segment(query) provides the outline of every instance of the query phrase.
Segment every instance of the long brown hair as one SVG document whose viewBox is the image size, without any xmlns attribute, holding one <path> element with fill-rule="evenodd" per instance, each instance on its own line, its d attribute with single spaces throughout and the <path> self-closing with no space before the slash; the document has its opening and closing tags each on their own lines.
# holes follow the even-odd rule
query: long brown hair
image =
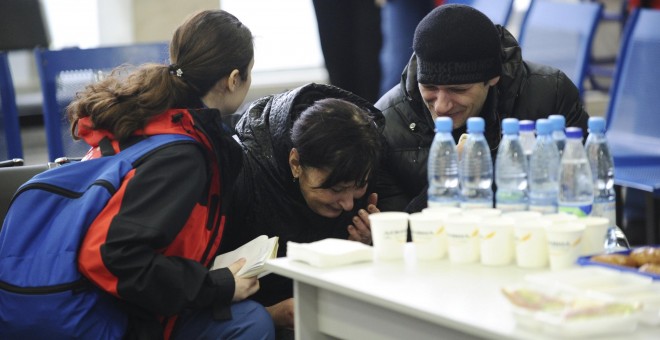
<svg viewBox="0 0 660 340">
<path fill-rule="evenodd" d="M 194 14 L 176 29 L 169 45 L 171 65 L 155 64 L 145 64 L 140 66 L 127 77 L 122 77 L 121 73 L 126 67 L 119 67 L 103 80 L 89 85 L 76 95 L 76 99 L 68 106 L 66 111 L 73 137 L 79 139 L 76 133 L 78 119 L 89 116 L 94 124 L 94 129 L 103 129 L 113 133 L 118 140 L 124 139 L 145 126 L 149 118 L 159 114 L 170 108 L 198 107 L 201 103 L 200 98 L 207 94 L 213 85 L 236 69 L 243 80 L 247 79 L 249 65 L 254 56 L 252 33 L 234 15 L 222 10 L 206 10 Z"/>
</svg>

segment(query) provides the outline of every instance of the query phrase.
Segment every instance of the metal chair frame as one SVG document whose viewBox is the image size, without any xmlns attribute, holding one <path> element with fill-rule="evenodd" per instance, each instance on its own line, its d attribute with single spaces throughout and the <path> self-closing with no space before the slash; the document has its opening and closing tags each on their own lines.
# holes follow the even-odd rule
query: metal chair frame
<svg viewBox="0 0 660 340">
<path fill-rule="evenodd" d="M 547 0 L 532 0 L 522 23 L 519 41 L 524 59 L 560 69 L 573 81 L 582 96 L 584 92 L 584 85 L 591 57 L 591 49 L 597 26 L 603 11 L 603 5 L 599 3 L 581 2 L 563 2 Z M 555 39 L 550 39 L 547 35 L 551 35 Z"/>
<path fill-rule="evenodd" d="M 660 122 L 660 101 L 656 87 L 657 81 L 660 77 L 660 68 L 658 62 L 660 58 L 660 10 L 646 9 L 637 9 L 628 17 L 610 92 L 610 100 L 607 115 L 607 137 L 615 164 L 614 181 L 617 191 L 618 216 L 622 216 L 622 188 L 634 188 L 644 192 L 646 209 L 646 225 L 645 230 L 646 242 L 653 244 L 660 244 L 660 219 L 658 214 L 660 210 L 660 133 L 658 129 Z"/>
<path fill-rule="evenodd" d="M 0 139 L 0 160 L 16 158 L 23 158 L 22 143 L 21 141 L 19 116 L 17 107 L 14 87 L 9 64 L 7 52 L 0 52 Z M 1 147 L 4 143 L 5 148 Z"/>
</svg>

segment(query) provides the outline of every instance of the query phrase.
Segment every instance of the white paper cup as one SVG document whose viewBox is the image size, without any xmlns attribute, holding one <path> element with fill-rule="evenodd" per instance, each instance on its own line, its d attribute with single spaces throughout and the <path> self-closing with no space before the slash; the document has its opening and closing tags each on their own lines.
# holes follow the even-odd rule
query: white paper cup
<svg viewBox="0 0 660 340">
<path fill-rule="evenodd" d="M 514 253 L 513 238 L 513 227 L 516 220 L 506 217 L 497 217 L 482 220 L 479 225 L 480 245 L 480 253 L 481 263 L 485 265 L 497 266 L 510 264 L 512 262 Z"/>
<path fill-rule="evenodd" d="M 384 260 L 393 260 L 402 259 L 407 236 L 408 222 L 409 214 L 404 212 L 380 212 L 369 215 L 372 236 L 374 255 L 375 259 Z"/>
<path fill-rule="evenodd" d="M 479 261 L 479 223 L 482 219 L 476 216 L 464 216 L 452 215 L 446 222 L 447 237 L 448 243 L 448 253 L 450 261 L 454 263 L 471 263 Z"/>
<path fill-rule="evenodd" d="M 420 213 L 412 213 L 409 218 L 411 233 L 417 259 L 422 260 L 429 260 L 442 258 L 446 255 L 447 249 L 447 236 L 444 223 L 445 219 L 442 214 L 428 213 Z"/>
<path fill-rule="evenodd" d="M 576 220 L 579 218 L 578 217 L 574 215 L 565 213 L 554 213 L 552 214 L 545 214 L 544 213 L 543 218 L 548 220 L 552 222 L 554 224 L 558 223 L 562 223 Z"/>
<path fill-rule="evenodd" d="M 546 228 L 547 241 L 549 256 L 550 268 L 553 270 L 568 268 L 574 266 L 582 251 L 582 239 L 586 225 L 578 221 L 579 222 L 567 222 L 558 224 L 554 224 Z"/>
<path fill-rule="evenodd" d="M 584 217 L 575 221 L 584 224 L 585 228 L 582 240 L 582 250 L 581 255 L 591 255 L 603 253 L 605 250 L 605 242 L 609 227 L 609 219 L 602 217 Z"/>
<path fill-rule="evenodd" d="M 548 249 L 546 237 L 546 228 L 553 224 L 549 221 L 542 218 L 540 219 L 518 220 L 513 226 L 516 265 L 522 268 L 542 268 L 548 266 Z"/>
</svg>

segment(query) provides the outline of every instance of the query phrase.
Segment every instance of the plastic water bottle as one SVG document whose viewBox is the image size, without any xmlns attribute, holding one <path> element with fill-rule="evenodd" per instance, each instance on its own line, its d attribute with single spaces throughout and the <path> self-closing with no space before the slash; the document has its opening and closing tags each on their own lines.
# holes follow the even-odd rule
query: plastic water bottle
<svg viewBox="0 0 660 340">
<path fill-rule="evenodd" d="M 463 148 L 461 160 L 459 164 L 459 175 L 461 191 L 461 201 L 460 206 L 463 208 L 493 208 L 493 193 L 492 189 L 493 175 L 493 165 L 489 146 L 484 136 L 485 122 L 483 118 L 479 117 L 472 117 L 467 120 L 467 127 L 468 137 Z"/>
<path fill-rule="evenodd" d="M 551 122 L 547 119 L 538 119 L 536 123 L 537 136 L 533 151 L 530 159 L 528 179 L 529 185 L 529 210 L 544 213 L 553 213 L 557 212 L 558 189 L 559 189 L 558 179 L 560 163 L 560 155 L 556 144 L 552 138 L 552 132 L 553 128 Z"/>
<path fill-rule="evenodd" d="M 458 206 L 460 201 L 460 197 L 458 171 L 458 162 L 456 146 L 454 139 L 451 133 L 453 126 L 452 118 L 447 117 L 438 117 L 435 121 L 435 136 L 432 143 L 428 160 L 428 206 Z"/>
<path fill-rule="evenodd" d="M 582 144 L 582 130 L 577 127 L 570 127 L 566 129 L 567 138 L 565 148 L 561 158 L 559 176 L 558 211 L 572 214 L 582 217 L 590 215 L 594 198 L 593 191 L 593 180 L 589 163 L 587 159 L 585 150 Z"/>
<path fill-rule="evenodd" d="M 495 196 L 496 208 L 506 212 L 527 210 L 528 197 L 527 194 L 527 170 L 528 166 L 526 157 L 521 143 L 519 137 L 519 123 L 517 119 L 513 118 L 507 118 L 502 121 L 502 126 L 503 136 L 499 145 L 495 165 L 495 182 L 497 186 L 497 190 Z"/>
<path fill-rule="evenodd" d="M 552 136 L 558 148 L 561 158 L 566 142 L 565 123 L 565 117 L 561 115 L 550 115 L 548 118 L 552 124 L 553 128 Z"/>
<path fill-rule="evenodd" d="M 535 122 L 531 120 L 521 120 L 519 123 L 519 130 L 520 130 L 519 134 L 520 142 L 527 159 L 528 165 L 530 160 L 536 138 L 535 133 Z"/>
<path fill-rule="evenodd" d="M 607 234 L 605 248 L 611 250 L 619 247 L 619 238 L 625 238 L 616 225 L 616 197 L 614 189 L 614 165 L 605 134 L 605 120 L 601 117 L 590 117 L 588 123 L 589 133 L 585 145 L 585 149 L 593 177 L 594 200 L 591 215 L 609 219 L 610 227 Z M 627 247 L 627 242 L 623 245 Z"/>
</svg>

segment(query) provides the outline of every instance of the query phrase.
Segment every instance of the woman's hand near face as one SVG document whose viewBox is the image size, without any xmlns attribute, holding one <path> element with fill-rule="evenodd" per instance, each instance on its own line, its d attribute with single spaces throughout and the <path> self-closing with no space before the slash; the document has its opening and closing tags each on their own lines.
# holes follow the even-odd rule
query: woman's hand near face
<svg viewBox="0 0 660 340">
<path fill-rule="evenodd" d="M 372 193 L 368 198 L 368 202 L 366 210 L 364 209 L 360 209 L 357 215 L 353 217 L 352 224 L 348 226 L 349 240 L 358 241 L 370 245 L 372 242 L 370 226 L 368 215 L 375 213 L 380 212 L 376 205 L 377 205 L 378 197 L 376 193 Z"/>
<path fill-rule="evenodd" d="M 249 296 L 255 293 L 259 290 L 259 282 L 256 276 L 245 278 L 239 277 L 235 274 L 242 268 L 246 261 L 243 257 L 228 267 L 234 276 L 235 284 L 235 290 L 234 295 L 232 301 L 235 302 L 243 300 Z"/>
</svg>

